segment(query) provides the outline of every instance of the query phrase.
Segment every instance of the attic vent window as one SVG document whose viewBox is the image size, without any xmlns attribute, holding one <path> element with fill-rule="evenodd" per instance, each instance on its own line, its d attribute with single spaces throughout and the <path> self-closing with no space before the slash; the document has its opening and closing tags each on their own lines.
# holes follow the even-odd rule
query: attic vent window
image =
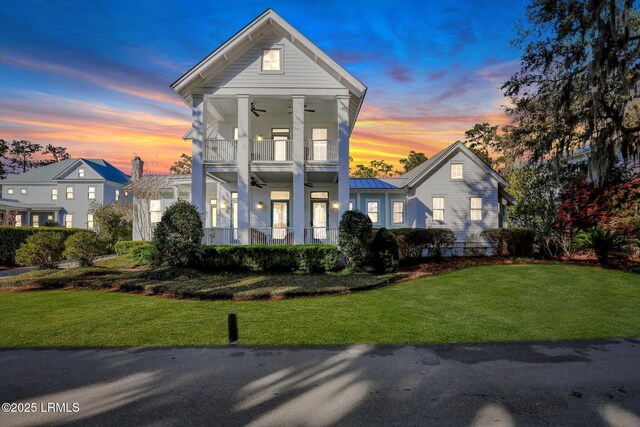
<svg viewBox="0 0 640 427">
<path fill-rule="evenodd" d="M 282 71 L 282 48 L 268 48 L 262 50 L 262 71 Z"/>
</svg>

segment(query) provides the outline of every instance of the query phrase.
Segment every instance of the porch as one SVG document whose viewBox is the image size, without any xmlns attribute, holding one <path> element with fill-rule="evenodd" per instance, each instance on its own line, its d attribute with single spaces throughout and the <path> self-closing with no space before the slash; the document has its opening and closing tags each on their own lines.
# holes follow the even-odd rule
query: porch
<svg viewBox="0 0 640 427">
<path fill-rule="evenodd" d="M 293 227 L 252 227 L 249 229 L 250 245 L 286 245 L 294 243 L 294 231 Z M 204 229 L 204 238 L 203 240 L 205 245 L 239 245 L 241 243 L 238 237 L 239 233 L 237 228 L 212 227 Z M 313 245 L 338 245 L 338 229 L 335 227 L 306 227 L 304 230 L 304 244 Z"/>
</svg>

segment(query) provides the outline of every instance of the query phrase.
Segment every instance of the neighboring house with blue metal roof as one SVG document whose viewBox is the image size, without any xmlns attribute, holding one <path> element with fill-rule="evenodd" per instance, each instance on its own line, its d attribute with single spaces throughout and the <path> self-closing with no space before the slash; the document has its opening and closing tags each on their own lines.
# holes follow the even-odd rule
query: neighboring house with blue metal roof
<svg viewBox="0 0 640 427">
<path fill-rule="evenodd" d="M 129 183 L 129 177 L 121 171 L 103 159 L 89 159 L 80 158 L 65 160 L 33 169 L 22 174 L 10 176 L 0 182 L 2 186 L 2 197 L 0 197 L 0 211 L 15 213 L 15 226 L 39 226 L 48 221 L 54 221 L 63 226 L 92 229 L 94 224 L 90 208 L 93 203 L 108 203 L 125 199 L 124 188 Z"/>
</svg>

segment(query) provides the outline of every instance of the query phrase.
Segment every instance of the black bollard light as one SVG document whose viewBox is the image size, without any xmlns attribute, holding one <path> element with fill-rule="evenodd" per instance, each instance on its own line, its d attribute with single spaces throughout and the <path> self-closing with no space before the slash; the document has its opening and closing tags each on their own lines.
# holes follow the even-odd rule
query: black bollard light
<svg viewBox="0 0 640 427">
<path fill-rule="evenodd" d="M 237 317 L 235 313 L 228 313 L 228 322 L 229 344 L 232 345 L 237 345 L 239 338 L 238 334 L 238 330 Z"/>
</svg>

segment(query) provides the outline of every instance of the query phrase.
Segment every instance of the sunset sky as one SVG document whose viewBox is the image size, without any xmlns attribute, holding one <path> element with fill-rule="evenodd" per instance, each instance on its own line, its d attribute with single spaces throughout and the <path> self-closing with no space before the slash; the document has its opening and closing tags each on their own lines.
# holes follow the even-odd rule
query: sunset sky
<svg viewBox="0 0 640 427">
<path fill-rule="evenodd" d="M 249 1 L 20 1 L 0 0 L 0 139 L 26 139 L 43 144 L 65 145 L 73 157 L 103 157 L 128 173 L 134 152 L 145 160 L 150 170 L 165 173 L 182 152 L 190 152 L 189 143 L 180 139 L 191 123 L 190 110 L 168 86 L 176 79 L 269 6 L 370 88 L 351 139 L 351 152 L 356 164 L 376 158 L 395 163 L 412 149 L 432 155 L 459 138 L 476 122 L 506 123 L 501 107 L 506 102 L 499 89 L 503 81 L 518 68 L 520 52 L 510 44 L 515 24 L 524 17 L 525 3 L 517 0 L 477 1 L 388 2 L 378 1 L 274 1 L 269 3 Z"/>
</svg>

